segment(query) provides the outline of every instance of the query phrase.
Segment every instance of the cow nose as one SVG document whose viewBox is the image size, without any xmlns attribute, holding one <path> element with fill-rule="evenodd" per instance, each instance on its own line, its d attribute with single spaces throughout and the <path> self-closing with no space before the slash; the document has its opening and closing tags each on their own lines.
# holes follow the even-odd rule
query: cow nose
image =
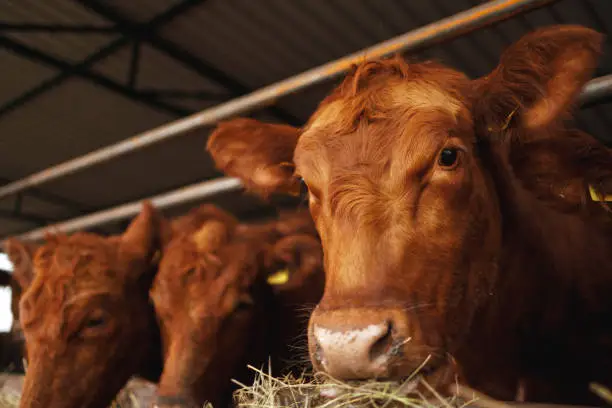
<svg viewBox="0 0 612 408">
<path fill-rule="evenodd" d="M 313 328 L 313 334 L 315 342 L 315 357 L 327 373 L 334 377 L 345 380 L 384 377 L 388 375 L 389 362 L 393 353 L 392 322 L 388 320 L 381 323 L 371 324 L 361 327 L 339 330 L 333 328 L 315 324 Z"/>
</svg>

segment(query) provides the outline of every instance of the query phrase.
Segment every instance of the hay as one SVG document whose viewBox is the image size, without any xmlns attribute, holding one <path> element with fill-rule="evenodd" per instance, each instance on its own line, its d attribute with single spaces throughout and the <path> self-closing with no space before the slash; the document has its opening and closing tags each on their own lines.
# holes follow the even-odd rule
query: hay
<svg viewBox="0 0 612 408">
<path fill-rule="evenodd" d="M 368 382 L 356 383 L 342 382 L 323 375 L 314 376 L 303 374 L 299 378 L 289 375 L 282 378 L 275 378 L 268 372 L 249 366 L 257 374 L 253 385 L 249 386 L 233 381 L 241 387 L 234 394 L 234 401 L 237 408 L 382 408 L 410 407 L 415 408 L 460 408 L 472 404 L 474 400 L 467 400 L 457 396 L 445 398 L 440 395 L 419 376 L 415 374 L 403 382 Z M 431 396 L 424 395 L 418 388 L 426 389 Z M 495 407 L 507 407 L 504 403 Z"/>
<path fill-rule="evenodd" d="M 523 408 L 579 408 L 560 405 L 519 404 L 514 403 L 510 404 L 492 399 L 470 388 L 458 385 L 453 388 L 456 396 L 445 398 L 437 393 L 422 379 L 415 375 L 402 383 L 396 382 L 368 382 L 354 383 L 342 382 L 323 375 L 314 376 L 303 373 L 298 379 L 290 375 L 280 378 L 275 378 L 269 373 L 249 365 L 248 367 L 256 373 L 253 385 L 248 386 L 235 381 L 240 387 L 234 394 L 235 408 L 396 408 L 400 407 L 419 408 L 461 408 L 471 406 L 483 408 L 514 408 L 523 405 Z M 156 388 L 155 384 L 134 377 L 120 392 L 108 408 L 150 408 L 154 398 Z M 18 408 L 23 380 L 23 375 L 0 374 L 0 408 Z M 609 404 L 612 403 L 612 391 L 599 384 L 592 383 L 591 390 Z M 418 383 L 429 392 L 429 397 L 416 390 Z M 206 404 L 202 408 L 213 408 L 212 404 Z"/>
</svg>

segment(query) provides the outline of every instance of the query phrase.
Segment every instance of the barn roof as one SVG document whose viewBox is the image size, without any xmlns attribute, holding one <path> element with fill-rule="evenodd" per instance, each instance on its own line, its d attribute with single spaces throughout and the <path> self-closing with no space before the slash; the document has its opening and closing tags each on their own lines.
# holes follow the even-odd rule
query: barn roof
<svg viewBox="0 0 612 408">
<path fill-rule="evenodd" d="M 0 58 L 3 73 L 0 82 L 0 183 L 8 183 L 67 160 L 252 91 L 479 4 L 481 0 L 432 0 L 415 2 L 403 0 L 129 0 L 5 0 L 0 3 Z M 4 237 L 219 176 L 203 148 L 210 128 L 198 128 L 171 139 L 0 200 L 0 236 Z M 477 77 L 494 68 L 502 49 L 535 27 L 558 23 L 578 23 L 612 34 L 612 2 L 608 0 L 564 0 L 416 53 L 417 58 L 435 58 Z M 335 81 L 331 80 L 276 100 L 274 105 L 254 111 L 251 116 L 264 120 L 302 124 Z M 581 128 L 612 145 L 612 100 L 582 109 L 577 120 Z M 256 217 L 266 214 L 270 207 L 234 191 L 212 199 L 242 217 Z M 612 40 L 608 36 L 597 76 L 612 74 Z M 111 231 L 124 225 L 118 222 L 102 230 Z M 181 205 L 174 212 L 185 210 Z"/>
</svg>

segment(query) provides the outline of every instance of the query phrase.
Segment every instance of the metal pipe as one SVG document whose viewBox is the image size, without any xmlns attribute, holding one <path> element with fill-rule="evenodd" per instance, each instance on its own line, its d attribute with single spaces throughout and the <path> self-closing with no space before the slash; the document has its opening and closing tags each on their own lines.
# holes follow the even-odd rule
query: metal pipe
<svg viewBox="0 0 612 408">
<path fill-rule="evenodd" d="M 50 226 L 37 229 L 16 237 L 23 240 L 38 240 L 44 238 L 44 234 L 49 231 L 60 231 L 66 233 L 88 228 L 134 216 L 140 212 L 142 199 L 134 202 L 80 217 Z M 166 193 L 148 198 L 156 207 L 162 209 L 183 203 L 211 197 L 215 195 L 240 189 L 243 185 L 238 179 L 229 177 L 222 177 L 216 179 L 194 184 Z M 585 101 L 593 102 L 612 95 L 612 75 L 607 75 L 592 80 L 586 84 L 578 98 L 580 104 Z"/>
<path fill-rule="evenodd" d="M 36 241 L 44 238 L 46 233 L 61 232 L 68 233 L 132 217 L 139 213 L 142 207 L 142 199 L 134 202 L 128 203 L 112 208 L 83 216 L 49 226 L 36 229 L 24 234 L 18 236 L 17 238 L 26 241 Z M 226 192 L 242 189 L 242 184 L 239 179 L 228 177 L 222 177 L 216 179 L 202 182 L 183 187 L 173 191 L 165 193 L 149 198 L 149 199 L 156 208 L 161 209 L 209 197 Z"/>
<path fill-rule="evenodd" d="M 260 106 L 272 103 L 278 98 L 298 91 L 302 89 L 333 78 L 347 71 L 353 64 L 366 60 L 374 59 L 401 51 L 411 51 L 462 35 L 474 30 L 488 26 L 517 14 L 549 4 L 559 0 L 493 0 L 443 19 L 331 62 L 304 72 L 246 95 L 134 136 L 115 144 L 98 149 L 79 157 L 64 162 L 10 183 L 0 188 L 0 199 L 24 190 L 84 169 L 170 138 L 195 128 L 215 123 L 226 118 L 252 110 Z"/>
</svg>

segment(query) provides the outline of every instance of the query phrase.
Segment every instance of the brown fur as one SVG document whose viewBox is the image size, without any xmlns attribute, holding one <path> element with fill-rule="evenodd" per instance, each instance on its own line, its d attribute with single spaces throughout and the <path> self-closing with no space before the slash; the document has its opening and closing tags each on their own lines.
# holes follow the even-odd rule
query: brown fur
<svg viewBox="0 0 612 408">
<path fill-rule="evenodd" d="M 295 174 L 275 183 L 296 190 L 301 177 L 309 191 L 309 205 L 324 247 L 326 275 L 325 294 L 311 318 L 311 325 L 356 329 L 388 320 L 394 324 L 389 346 L 402 348 L 385 368 L 387 377 L 406 377 L 427 354 L 433 357 L 426 371 L 433 382 L 450 377 L 441 373 L 457 370 L 465 382 L 497 398 L 512 399 L 522 380 L 526 400 L 586 404 L 598 401 L 588 388 L 590 380 L 612 385 L 611 318 L 612 262 L 612 217 L 608 206 L 590 201 L 588 184 L 605 193 L 612 192 L 612 151 L 590 136 L 564 127 L 578 92 L 592 74 L 600 51 L 602 35 L 579 26 L 550 26 L 528 34 L 504 52 L 498 67 L 489 75 L 473 81 L 453 70 L 433 63 L 407 63 L 398 58 L 362 63 L 323 101 L 306 126 L 285 139 L 287 146 L 280 148 L 281 133 L 274 126 L 236 120 L 220 125 L 208 141 L 208 149 L 221 171 L 234 159 L 232 174 L 246 181 L 250 190 L 267 195 L 273 192 L 270 184 L 260 185 L 252 177 L 253 167 L 272 168 L 290 160 L 287 152 L 294 147 Z M 457 161 L 444 167 L 437 157 L 448 147 L 457 152 Z M 316 368 L 324 368 L 310 332 L 311 357 Z M 254 130 L 258 128 L 257 143 L 243 143 L 254 138 Z"/>
<path fill-rule="evenodd" d="M 159 333 L 148 300 L 148 290 L 156 269 L 151 263 L 157 248 L 157 214 L 147 202 L 140 213 L 123 235 L 107 238 L 87 233 L 77 233 L 71 236 L 58 235 L 48 236 L 45 243 L 37 249 L 30 269 L 15 269 L 19 282 L 23 284 L 23 294 L 20 304 L 20 315 L 25 339 L 28 364 L 20 407 L 85 408 L 106 407 L 131 376 L 138 374 L 155 381 L 160 372 Z"/>
<path fill-rule="evenodd" d="M 305 332 L 307 319 L 297 317 L 295 307 L 317 303 L 322 293 L 322 277 L 321 248 L 309 213 L 285 214 L 277 221 L 258 224 L 240 224 L 230 215 L 211 205 L 204 205 L 164 227 L 168 232 L 158 275 L 151 292 L 162 330 L 165 366 L 159 386 L 157 406 L 202 406 L 207 400 L 215 406 L 224 406 L 229 402 L 232 377 L 246 383 L 252 379 L 252 372 L 246 368 L 247 363 L 260 367 L 267 363 L 268 356 L 272 356 L 272 366 L 276 373 L 287 364 L 282 360 L 290 354 L 285 343 L 291 343 L 298 334 Z M 265 282 L 268 273 L 286 265 L 291 269 L 291 277 L 288 283 L 271 290 Z M 197 241 L 210 243 L 201 246 Z M 211 222 L 218 226 L 210 229 Z"/>
</svg>

